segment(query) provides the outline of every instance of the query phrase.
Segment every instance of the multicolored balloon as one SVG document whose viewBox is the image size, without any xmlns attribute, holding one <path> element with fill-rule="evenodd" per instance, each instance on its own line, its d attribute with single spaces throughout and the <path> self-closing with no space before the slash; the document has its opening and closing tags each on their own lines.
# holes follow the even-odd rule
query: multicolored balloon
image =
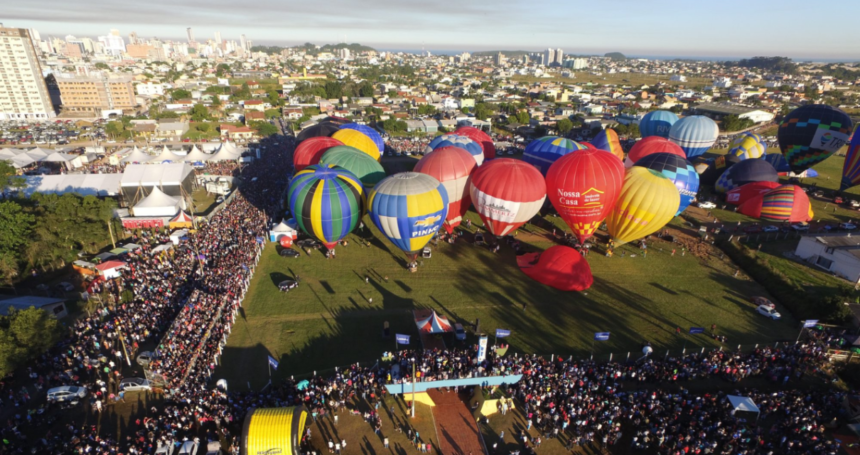
<svg viewBox="0 0 860 455">
<path fill-rule="evenodd" d="M 762 181 L 764 182 L 756 182 L 748 183 L 728 191 L 726 194 L 726 202 L 736 205 L 740 205 L 756 196 L 760 195 L 780 186 L 781 185 L 777 182 Z"/>
<path fill-rule="evenodd" d="M 684 150 L 687 159 L 692 159 L 703 154 L 713 146 L 719 134 L 719 127 L 713 120 L 707 117 L 699 115 L 685 117 L 677 121 L 672 127 L 669 134 L 669 139 L 677 144 Z"/>
<path fill-rule="evenodd" d="M 829 157 L 847 143 L 853 127 L 852 119 L 840 109 L 823 104 L 809 104 L 794 110 L 784 118 L 778 129 L 777 136 L 780 148 L 793 172 L 800 173 Z"/>
<path fill-rule="evenodd" d="M 435 149 L 432 153 L 425 155 L 415 166 L 413 171 L 429 175 L 437 179 L 445 187 L 448 197 L 448 210 L 443 227 L 450 234 L 461 223 L 462 218 L 471 206 L 470 183 L 470 177 L 477 165 L 472 156 L 466 151 L 458 147 L 449 146 Z"/>
<path fill-rule="evenodd" d="M 668 153 L 676 155 L 682 158 L 687 159 L 686 155 L 681 147 L 665 138 L 657 136 L 652 136 L 647 138 L 639 140 L 633 145 L 624 162 L 626 168 L 632 167 L 637 161 L 649 155 L 659 153 Z"/>
<path fill-rule="evenodd" d="M 587 148 L 580 144 L 567 138 L 552 136 L 544 136 L 529 143 L 525 149 L 523 155 L 523 161 L 532 165 L 545 175 L 552 164 L 561 157 L 575 150 L 581 150 Z"/>
<path fill-rule="evenodd" d="M 748 183 L 765 181 L 778 182 L 779 177 L 778 174 L 771 164 L 764 160 L 744 160 L 730 167 L 720 176 L 715 185 L 715 190 L 720 193 L 724 193 Z"/>
<path fill-rule="evenodd" d="M 312 125 L 300 131 L 296 137 L 297 143 L 299 144 L 308 139 L 315 137 L 328 137 L 339 130 L 341 123 L 334 121 L 324 120 L 314 125 Z"/>
<path fill-rule="evenodd" d="M 657 110 L 646 114 L 639 123 L 639 129 L 642 138 L 657 136 L 668 139 L 671 128 L 680 118 L 675 113 L 663 110 Z"/>
<path fill-rule="evenodd" d="M 300 143 L 295 149 L 293 153 L 293 164 L 296 171 L 300 171 L 311 165 L 318 164 L 321 157 L 329 148 L 344 145 L 339 140 L 328 137 L 312 137 Z"/>
<path fill-rule="evenodd" d="M 854 133 L 848 148 L 843 166 L 842 178 L 841 182 L 840 191 L 844 191 L 860 183 L 860 133 L 860 126 Z"/>
<path fill-rule="evenodd" d="M 484 161 L 483 149 L 479 143 L 465 136 L 461 136 L 453 134 L 446 134 L 434 138 L 425 149 L 425 154 L 431 153 L 438 148 L 452 146 L 460 148 L 468 152 L 473 158 L 479 167 Z"/>
<path fill-rule="evenodd" d="M 372 158 L 377 161 L 380 159 L 381 153 L 374 140 L 358 130 L 352 129 L 340 129 L 332 135 L 332 138 L 339 140 L 344 144 L 355 148 L 367 154 Z"/>
<path fill-rule="evenodd" d="M 378 183 L 370 195 L 368 206 L 371 219 L 378 229 L 396 246 L 405 252 L 411 260 L 415 259 L 415 254 L 422 250 L 443 224 L 446 218 L 448 209 L 448 196 L 445 187 L 436 179 L 426 174 L 413 172 L 406 172 L 390 176 Z"/>
<path fill-rule="evenodd" d="M 535 167 L 522 161 L 508 158 L 489 161 L 475 170 L 471 178 L 470 192 L 473 203 L 487 230 L 495 236 L 504 236 L 517 229 L 537 214 L 546 198 L 546 185 L 543 177 Z"/>
<path fill-rule="evenodd" d="M 743 135 L 733 141 L 730 147 L 729 154 L 739 157 L 741 160 L 762 158 L 766 152 L 766 145 L 755 138 L 756 135 L 751 133 L 750 135 Z"/>
<path fill-rule="evenodd" d="M 695 199 L 697 195 L 699 187 L 699 176 L 692 164 L 682 158 L 672 154 L 664 153 L 659 153 L 646 156 L 638 161 L 634 166 L 644 167 L 659 172 L 674 183 L 680 194 L 680 204 L 677 215 L 684 211 Z"/>
<path fill-rule="evenodd" d="M 725 172 L 729 168 L 741 161 L 739 157 L 732 155 L 721 155 L 714 158 L 705 160 L 709 165 L 699 172 L 700 180 L 700 185 L 714 186 L 717 181 Z M 703 157 L 699 157 L 696 161 L 700 164 Z M 700 166 L 696 165 L 697 171 L 700 171 Z"/>
<path fill-rule="evenodd" d="M 484 151 L 484 160 L 490 160 L 496 157 L 496 151 L 494 143 L 491 137 L 479 129 L 469 126 L 463 126 L 455 130 L 454 134 L 467 137 L 479 143 Z"/>
<path fill-rule="evenodd" d="M 664 227 L 676 214 L 680 205 L 680 195 L 673 182 L 656 171 L 642 167 L 636 166 L 627 169 L 620 196 L 606 221 L 609 234 L 616 245 L 622 245 L 649 235 Z"/>
<path fill-rule="evenodd" d="M 770 153 L 763 156 L 762 158 L 769 163 L 776 169 L 778 173 L 787 173 L 791 171 L 791 167 L 785 158 L 781 153 L 778 152 L 774 153 Z"/>
<path fill-rule="evenodd" d="M 594 147 L 598 149 L 610 152 L 622 161 L 624 160 L 624 152 L 617 133 L 614 129 L 608 128 L 600 131 L 595 137 L 593 141 Z"/>
<path fill-rule="evenodd" d="M 754 218 L 758 218 L 765 221 L 780 222 L 807 222 L 813 220 L 814 214 L 807 195 L 799 186 L 789 184 L 780 186 L 765 193 L 757 195 L 738 206 L 738 212 Z"/>
<path fill-rule="evenodd" d="M 299 228 L 311 237 L 331 249 L 343 238 L 354 229 L 363 215 L 365 204 L 365 195 L 360 179 L 350 172 L 332 165 L 312 165 L 296 173 L 290 184 L 287 194 L 290 209 L 297 222 Z"/>
<path fill-rule="evenodd" d="M 380 163 L 365 153 L 353 147 L 343 145 L 333 147 L 324 152 L 320 159 L 320 164 L 338 166 L 351 172 L 360 179 L 364 187 L 368 190 L 372 188 L 380 181 L 386 177 L 385 171 Z"/>
<path fill-rule="evenodd" d="M 618 158 L 601 150 L 587 149 L 573 152 L 558 159 L 550 168 L 546 178 L 547 193 L 550 201 L 561 217 L 581 242 L 590 238 L 613 208 L 620 193 L 624 177 L 624 166 Z"/>
<path fill-rule="evenodd" d="M 376 145 L 380 153 L 383 154 L 385 150 L 385 146 L 384 141 L 380 134 L 376 130 L 371 127 L 365 125 L 354 123 L 349 123 L 341 126 L 340 129 L 352 129 L 360 132 L 372 140 Z"/>
</svg>

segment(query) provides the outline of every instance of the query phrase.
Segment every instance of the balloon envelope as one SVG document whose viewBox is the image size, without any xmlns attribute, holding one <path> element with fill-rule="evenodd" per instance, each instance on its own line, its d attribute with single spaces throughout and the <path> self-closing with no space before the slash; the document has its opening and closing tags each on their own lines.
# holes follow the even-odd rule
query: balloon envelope
<svg viewBox="0 0 860 455">
<path fill-rule="evenodd" d="M 452 146 L 458 147 L 468 152 L 473 158 L 478 166 L 482 164 L 484 160 L 483 150 L 480 144 L 465 136 L 461 136 L 453 134 L 447 134 L 445 135 L 438 136 L 431 141 L 425 149 L 425 154 L 429 153 L 438 148 Z"/>
<path fill-rule="evenodd" d="M 765 155 L 766 150 L 766 146 L 755 138 L 753 133 L 753 135 L 742 136 L 740 139 L 736 139 L 732 144 L 729 153 L 730 154 L 738 157 L 742 160 L 760 158 Z"/>
<path fill-rule="evenodd" d="M 639 123 L 639 129 L 642 138 L 656 136 L 668 138 L 671 128 L 680 118 L 675 113 L 663 110 L 657 110 L 646 114 Z"/>
<path fill-rule="evenodd" d="M 329 149 L 323 153 L 320 159 L 320 164 L 329 164 L 338 166 L 351 172 L 359 178 L 366 189 L 372 188 L 380 181 L 386 177 L 385 172 L 380 163 L 365 153 L 359 150 L 349 146 L 336 146 Z"/>
<path fill-rule="evenodd" d="M 727 169 L 720 177 L 715 184 L 715 191 L 723 193 L 748 183 L 765 181 L 778 182 L 779 177 L 778 174 L 771 164 L 764 160 L 753 159 L 755 160 L 744 160 Z"/>
<path fill-rule="evenodd" d="M 763 159 L 768 162 L 776 169 L 778 173 L 786 173 L 791 171 L 791 168 L 785 158 L 782 154 L 777 152 L 764 155 Z"/>
<path fill-rule="evenodd" d="M 384 153 L 385 145 L 383 139 L 379 133 L 373 128 L 368 126 L 355 123 L 349 123 L 341 126 L 340 129 L 352 129 L 360 132 L 372 140 L 375 144 L 379 150 L 380 154 Z"/>
<path fill-rule="evenodd" d="M 302 142 L 296 147 L 293 153 L 293 163 L 296 171 L 300 171 L 306 167 L 311 165 L 318 164 L 321 157 L 329 148 L 344 145 L 339 140 L 328 137 L 313 137 Z"/>
<path fill-rule="evenodd" d="M 627 170 L 621 192 L 614 208 L 606 220 L 607 228 L 612 239 L 616 244 L 621 245 L 647 236 L 664 227 L 677 213 L 680 203 L 680 195 L 674 184 L 660 173 L 643 167 L 635 166 Z"/>
<path fill-rule="evenodd" d="M 330 248 L 355 228 L 363 214 L 365 195 L 360 180 L 351 172 L 333 165 L 311 165 L 295 174 L 288 189 L 287 196 L 291 212 L 295 217 L 299 228 L 313 238 Z"/>
<path fill-rule="evenodd" d="M 610 128 L 600 131 L 593 141 L 594 147 L 598 149 L 610 152 L 622 161 L 624 160 L 624 152 L 621 146 L 619 138 L 616 131 Z"/>
<path fill-rule="evenodd" d="M 721 155 L 707 160 L 708 164 L 707 168 L 702 172 L 700 172 L 700 185 L 713 186 L 719 178 L 727 169 L 740 162 L 740 158 L 733 155 Z"/>
<path fill-rule="evenodd" d="M 550 201 L 561 217 L 582 243 L 589 238 L 611 211 L 620 193 L 624 178 L 624 166 L 618 158 L 601 150 L 587 149 L 573 152 L 559 159 L 551 166 L 546 178 L 547 193 Z"/>
<path fill-rule="evenodd" d="M 843 191 L 860 183 L 860 134 L 856 131 L 855 131 L 848 148 L 843 166 L 842 180 L 841 183 L 840 190 Z"/>
<path fill-rule="evenodd" d="M 354 129 L 340 129 L 332 135 L 332 138 L 339 140 L 344 144 L 355 148 L 367 154 L 373 159 L 378 161 L 381 155 L 380 151 L 375 142 L 363 133 Z"/>
<path fill-rule="evenodd" d="M 779 222 L 807 222 L 812 220 L 814 215 L 807 194 L 798 186 L 789 184 L 780 186 L 767 192 L 755 196 L 739 206 L 737 211 L 746 215 L 766 221 Z"/>
<path fill-rule="evenodd" d="M 555 136 L 544 136 L 529 143 L 524 151 L 523 160 L 532 165 L 545 175 L 552 164 L 561 157 L 575 150 L 585 149 L 585 147 L 569 139 Z"/>
<path fill-rule="evenodd" d="M 480 144 L 483 150 L 485 160 L 495 159 L 496 151 L 494 143 L 491 137 L 479 129 L 469 126 L 463 126 L 455 130 L 454 134 L 468 137 Z"/>
<path fill-rule="evenodd" d="M 756 196 L 767 192 L 781 185 L 777 182 L 763 181 L 765 182 L 754 182 L 745 184 L 731 190 L 726 193 L 726 202 L 736 205 L 740 205 Z"/>
<path fill-rule="evenodd" d="M 541 253 L 528 253 L 517 257 L 517 265 L 529 277 L 541 283 L 563 291 L 582 291 L 589 288 L 593 282 L 592 272 L 588 263 L 579 252 L 572 248 L 566 246 L 556 245 Z"/>
<path fill-rule="evenodd" d="M 454 228 L 460 225 L 463 217 L 471 205 L 471 198 L 469 190 L 470 177 L 477 164 L 469 153 L 458 147 L 449 146 L 435 149 L 432 153 L 425 155 L 416 165 L 413 171 L 429 175 L 437 179 L 444 186 L 448 196 L 448 210 L 443 227 L 448 233 L 452 233 Z"/>
<path fill-rule="evenodd" d="M 809 104 L 794 110 L 784 118 L 778 129 L 777 136 L 780 148 L 794 173 L 799 173 L 826 159 L 847 143 L 852 129 L 852 122 L 849 116 L 839 109 L 823 104 Z"/>
<path fill-rule="evenodd" d="M 676 155 L 682 158 L 687 159 L 686 155 L 681 147 L 667 139 L 657 136 L 652 136 L 636 142 L 631 149 L 625 161 L 625 167 L 629 168 L 635 164 L 640 159 L 651 154 L 660 153 L 668 153 Z"/>
<path fill-rule="evenodd" d="M 336 122 L 323 120 L 324 121 L 308 127 L 299 132 L 296 138 L 298 144 L 313 137 L 327 137 L 339 130 L 340 124 Z"/>
<path fill-rule="evenodd" d="M 523 161 L 505 158 L 488 162 L 475 170 L 471 178 L 470 192 L 473 203 L 487 230 L 493 235 L 503 236 L 518 228 L 538 213 L 546 197 L 546 185 L 543 177 L 535 167 Z"/>
<path fill-rule="evenodd" d="M 448 206 L 448 197 L 444 186 L 436 179 L 426 174 L 413 172 L 405 172 L 388 177 L 376 185 L 369 198 L 368 207 L 371 220 L 388 239 L 399 248 L 408 254 L 412 254 L 422 250 L 442 225 L 446 218 Z"/>
<path fill-rule="evenodd" d="M 692 202 L 696 197 L 699 187 L 699 176 L 692 165 L 684 159 L 672 154 L 660 153 L 647 156 L 636 162 L 635 166 L 643 167 L 657 171 L 673 182 L 680 194 L 680 205 L 676 215 L 684 211 Z"/>
<path fill-rule="evenodd" d="M 719 129 L 717 124 L 711 119 L 707 117 L 699 115 L 692 115 L 694 116 L 685 117 L 677 121 L 672 127 L 669 134 L 669 139 L 679 145 L 685 152 L 687 159 L 692 159 L 705 153 L 715 142 L 719 134 Z"/>
</svg>

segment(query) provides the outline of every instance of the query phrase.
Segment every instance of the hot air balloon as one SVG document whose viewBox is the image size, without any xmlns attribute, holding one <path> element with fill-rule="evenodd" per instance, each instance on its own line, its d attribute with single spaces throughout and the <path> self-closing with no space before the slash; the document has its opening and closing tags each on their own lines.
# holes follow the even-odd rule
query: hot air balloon
<svg viewBox="0 0 860 455">
<path fill-rule="evenodd" d="M 546 197 L 546 185 L 543 177 L 534 166 L 519 160 L 504 158 L 488 162 L 475 170 L 472 176 L 470 190 L 472 201 L 487 230 L 495 236 L 504 236 L 518 228 L 538 213 Z"/>
<path fill-rule="evenodd" d="M 656 136 L 668 138 L 671 128 L 680 118 L 675 113 L 663 110 L 657 110 L 646 114 L 639 123 L 639 128 L 642 138 Z"/>
<path fill-rule="evenodd" d="M 431 141 L 425 149 L 425 154 L 430 153 L 437 148 L 452 146 L 458 147 L 470 153 L 478 166 L 482 164 L 484 160 L 483 150 L 480 144 L 465 136 L 462 136 L 451 134 L 438 136 Z"/>
<path fill-rule="evenodd" d="M 351 172 L 359 178 L 366 190 L 373 188 L 378 182 L 385 178 L 385 172 L 382 166 L 375 160 L 364 152 L 349 146 L 336 146 L 329 149 L 323 153 L 320 159 L 320 164 L 329 164 L 338 166 Z"/>
<path fill-rule="evenodd" d="M 842 179 L 840 189 L 842 192 L 860 183 L 860 133 L 860 127 L 854 133 L 848 148 L 843 166 Z"/>
<path fill-rule="evenodd" d="M 318 164 L 323 153 L 332 147 L 344 145 L 343 143 L 335 139 L 328 137 L 312 137 L 300 143 L 295 149 L 293 153 L 293 163 L 296 171 L 300 171 L 306 167 L 311 165 Z"/>
<path fill-rule="evenodd" d="M 781 153 L 778 152 L 774 153 L 768 153 L 761 158 L 768 162 L 776 169 L 778 173 L 787 173 L 791 171 L 791 168 L 788 163 L 784 156 Z"/>
<path fill-rule="evenodd" d="M 550 201 L 561 217 L 582 243 L 589 238 L 611 211 L 620 193 L 624 177 L 623 163 L 614 156 L 596 148 L 576 151 L 558 159 L 550 168 L 546 178 L 547 193 Z"/>
<path fill-rule="evenodd" d="M 753 198 L 754 197 L 767 192 L 781 185 L 779 184 L 781 183 L 765 181 L 763 182 L 754 182 L 745 184 L 731 190 L 726 193 L 726 202 L 736 205 L 740 205 Z"/>
<path fill-rule="evenodd" d="M 585 147 L 569 139 L 555 136 L 544 136 L 529 143 L 524 151 L 523 160 L 532 165 L 545 175 L 552 164 L 561 157 L 575 150 L 580 150 L 585 149 Z"/>
<path fill-rule="evenodd" d="M 780 222 L 807 222 L 813 219 L 814 214 L 807 195 L 799 186 L 789 184 L 780 186 L 765 193 L 757 195 L 740 205 L 737 211 L 751 217 L 758 218 L 765 221 Z"/>
<path fill-rule="evenodd" d="M 691 164 L 682 158 L 672 154 L 662 153 L 647 156 L 636 162 L 635 166 L 644 167 L 659 172 L 673 182 L 678 190 L 680 195 L 680 204 L 677 215 L 684 211 L 692 202 L 696 197 L 699 186 L 699 176 Z"/>
<path fill-rule="evenodd" d="M 839 109 L 823 104 L 809 104 L 794 110 L 784 118 L 778 129 L 777 136 L 780 149 L 788 162 L 792 171 L 796 173 L 800 173 L 829 157 L 847 143 L 852 130 L 852 122 L 849 116 Z"/>
<path fill-rule="evenodd" d="M 363 133 L 354 129 L 342 129 L 335 132 L 331 137 L 338 140 L 344 144 L 355 148 L 369 155 L 375 160 L 379 160 L 381 154 L 375 142 Z"/>
<path fill-rule="evenodd" d="M 634 165 L 640 159 L 651 154 L 660 153 L 668 153 L 676 155 L 682 158 L 687 159 L 686 155 L 681 147 L 667 139 L 657 136 L 651 136 L 635 143 L 628 154 L 624 164 L 628 168 Z"/>
<path fill-rule="evenodd" d="M 624 152 L 622 148 L 616 131 L 610 128 L 608 128 L 599 132 L 593 141 L 595 148 L 607 151 L 618 157 L 622 162 L 624 159 Z"/>
<path fill-rule="evenodd" d="M 495 158 L 496 152 L 494 143 L 491 137 L 479 129 L 469 126 L 463 126 L 455 130 L 454 134 L 468 137 L 481 145 L 484 153 L 484 160 L 490 160 Z"/>
<path fill-rule="evenodd" d="M 470 175 L 477 166 L 476 162 L 469 153 L 459 147 L 449 146 L 435 149 L 432 153 L 425 155 L 416 165 L 413 170 L 433 177 L 440 181 L 445 188 L 448 196 L 448 210 L 443 227 L 450 234 L 461 222 L 463 217 L 471 205 L 471 198 L 469 190 Z"/>
<path fill-rule="evenodd" d="M 672 127 L 669 134 L 669 139 L 679 145 L 685 152 L 687 159 L 692 159 L 705 153 L 715 142 L 719 134 L 719 129 L 716 123 L 708 117 L 697 115 L 681 118 Z"/>
<path fill-rule="evenodd" d="M 365 196 L 361 181 L 351 172 L 333 165 L 312 165 L 296 173 L 289 186 L 287 196 L 291 212 L 294 216 L 300 229 L 330 249 L 355 228 L 363 214 Z"/>
<path fill-rule="evenodd" d="M 677 213 L 680 203 L 680 195 L 674 184 L 660 173 L 643 167 L 635 166 L 627 170 L 620 195 L 612 211 L 606 220 L 608 231 L 614 243 L 620 245 L 645 237 L 664 227 Z"/>
<path fill-rule="evenodd" d="M 764 160 L 753 159 L 755 160 L 744 160 L 727 169 L 720 177 L 715 184 L 715 191 L 723 193 L 748 183 L 765 181 L 778 182 L 778 174 L 771 164 Z"/>
<path fill-rule="evenodd" d="M 421 251 L 442 225 L 446 218 L 448 207 L 448 196 L 444 186 L 436 179 L 426 174 L 413 172 L 406 172 L 390 176 L 378 183 L 370 195 L 368 202 L 369 213 L 372 221 L 391 242 L 406 253 L 411 262 L 415 260 L 417 252 Z"/>
<path fill-rule="evenodd" d="M 747 131 L 748 132 L 743 132 L 733 137 L 732 141 L 729 146 L 729 150 L 737 146 L 743 142 L 747 138 L 752 138 L 757 142 L 763 145 L 766 151 L 766 142 L 760 134 L 754 133 Z"/>
<path fill-rule="evenodd" d="M 308 127 L 300 131 L 296 137 L 297 143 L 300 143 L 308 139 L 315 137 L 327 137 L 339 130 L 340 124 L 336 122 L 324 120 L 314 125 Z"/>
<path fill-rule="evenodd" d="M 766 145 L 758 141 L 754 136 L 759 136 L 754 134 L 742 136 L 738 139 L 735 139 L 730 147 L 729 154 L 739 157 L 741 160 L 762 158 L 765 154 L 766 150 Z"/>
<path fill-rule="evenodd" d="M 373 128 L 368 126 L 355 123 L 347 123 L 340 127 L 341 130 L 346 129 L 352 129 L 360 132 L 372 140 L 375 144 L 380 153 L 383 154 L 385 150 L 385 145 L 383 139 L 379 133 Z"/>
<path fill-rule="evenodd" d="M 739 157 L 732 155 L 721 155 L 712 159 L 704 160 L 709 163 L 706 169 L 700 173 L 700 185 L 713 186 L 724 172 L 729 168 L 741 161 Z M 703 159 L 700 156 L 697 161 Z"/>
<path fill-rule="evenodd" d="M 517 256 L 517 265 L 529 277 L 541 283 L 563 291 L 582 291 L 589 288 L 593 282 L 593 276 L 589 265 L 579 252 L 568 246 L 556 245 L 541 253 L 529 253 Z"/>
</svg>

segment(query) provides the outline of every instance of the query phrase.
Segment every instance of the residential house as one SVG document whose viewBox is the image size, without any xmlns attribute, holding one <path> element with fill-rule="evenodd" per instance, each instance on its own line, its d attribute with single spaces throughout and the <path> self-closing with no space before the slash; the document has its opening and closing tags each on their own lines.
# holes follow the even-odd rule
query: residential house
<svg viewBox="0 0 860 455">
<path fill-rule="evenodd" d="M 188 122 L 162 122 L 164 123 L 159 123 L 155 133 L 157 137 L 164 138 L 173 141 L 181 140 L 182 136 L 189 130 L 189 126 Z"/>
<path fill-rule="evenodd" d="M 810 234 L 802 236 L 795 251 L 795 255 L 814 266 L 842 277 L 853 283 L 860 281 L 860 235 L 853 235 L 849 233 L 832 233 L 828 234 Z"/>
<path fill-rule="evenodd" d="M 250 140 L 254 138 L 255 134 L 254 130 L 246 126 L 239 127 L 228 124 L 221 124 L 220 126 L 221 140 L 230 140 L 238 142 L 242 142 Z"/>
<path fill-rule="evenodd" d="M 246 111 L 244 114 L 244 122 L 246 126 L 255 121 L 265 121 L 265 113 L 257 111 Z"/>
</svg>

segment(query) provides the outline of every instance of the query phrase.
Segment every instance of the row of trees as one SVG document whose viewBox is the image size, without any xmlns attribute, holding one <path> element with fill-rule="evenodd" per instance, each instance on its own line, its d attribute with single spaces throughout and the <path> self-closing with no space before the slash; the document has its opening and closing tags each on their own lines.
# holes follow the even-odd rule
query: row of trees
<svg viewBox="0 0 860 455">
<path fill-rule="evenodd" d="M 5 377 L 43 353 L 61 338 L 61 327 L 58 320 L 52 317 L 45 311 L 32 307 L 21 311 L 10 310 L 8 316 L 0 316 L 0 377 Z"/>
</svg>

